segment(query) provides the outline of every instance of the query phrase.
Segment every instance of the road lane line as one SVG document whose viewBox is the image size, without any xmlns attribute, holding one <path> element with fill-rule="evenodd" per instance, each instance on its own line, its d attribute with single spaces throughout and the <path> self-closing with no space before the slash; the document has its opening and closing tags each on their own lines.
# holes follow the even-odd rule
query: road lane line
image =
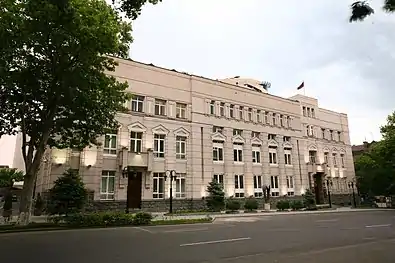
<svg viewBox="0 0 395 263">
<path fill-rule="evenodd" d="M 185 232 L 189 232 L 202 231 L 209 230 L 209 228 L 197 228 L 195 229 L 181 229 L 169 230 L 161 232 L 163 233 L 174 233 Z"/>
<path fill-rule="evenodd" d="M 364 227 L 367 228 L 375 228 L 384 227 L 388 227 L 392 225 L 390 224 L 382 224 L 380 225 L 369 225 Z"/>
<path fill-rule="evenodd" d="M 135 227 L 135 228 L 148 233 L 153 234 L 154 234 L 154 232 L 147 229 L 145 229 L 141 227 Z"/>
<path fill-rule="evenodd" d="M 222 240 L 206 241 L 193 243 L 181 244 L 180 247 L 191 246 L 201 245 L 210 244 L 223 243 L 230 242 L 234 242 L 246 240 L 250 240 L 252 238 L 248 237 L 243 237 L 245 238 L 240 238 L 228 239 Z"/>
<path fill-rule="evenodd" d="M 340 220 L 338 219 L 329 219 L 325 220 L 318 220 L 314 221 L 317 223 L 330 222 L 336 222 Z"/>
</svg>

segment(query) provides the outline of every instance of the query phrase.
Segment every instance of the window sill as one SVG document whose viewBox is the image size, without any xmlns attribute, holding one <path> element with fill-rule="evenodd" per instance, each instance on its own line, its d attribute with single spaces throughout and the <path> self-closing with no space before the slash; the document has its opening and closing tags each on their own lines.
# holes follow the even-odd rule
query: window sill
<svg viewBox="0 0 395 263">
<path fill-rule="evenodd" d="M 214 164 L 224 164 L 224 161 L 213 161 Z"/>
<path fill-rule="evenodd" d="M 291 164 L 285 164 L 285 168 L 286 167 L 292 168 L 294 166 Z"/>
<path fill-rule="evenodd" d="M 154 155 L 154 160 L 157 161 L 165 161 L 165 157 L 155 157 Z"/>
<path fill-rule="evenodd" d="M 180 162 L 183 163 L 187 162 L 187 159 L 176 159 L 176 162 Z"/>
<path fill-rule="evenodd" d="M 253 166 L 262 166 L 262 163 L 254 163 L 253 161 Z"/>
<path fill-rule="evenodd" d="M 117 154 L 103 154 L 104 157 L 109 157 L 116 158 L 117 156 Z"/>
<path fill-rule="evenodd" d="M 244 165 L 244 162 L 240 162 L 234 161 L 234 165 Z"/>
<path fill-rule="evenodd" d="M 269 164 L 270 167 L 278 167 L 280 165 L 276 164 Z"/>
</svg>

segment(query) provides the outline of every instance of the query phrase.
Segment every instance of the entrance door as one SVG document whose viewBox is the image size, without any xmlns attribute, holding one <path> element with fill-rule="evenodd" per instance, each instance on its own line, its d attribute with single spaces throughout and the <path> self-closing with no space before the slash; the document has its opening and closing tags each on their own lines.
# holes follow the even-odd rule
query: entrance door
<svg viewBox="0 0 395 263">
<path fill-rule="evenodd" d="M 133 209 L 140 209 L 141 207 L 142 184 L 142 172 L 133 172 L 135 173 L 131 173 L 128 177 L 128 185 L 127 189 L 128 201 L 128 208 Z"/>
<path fill-rule="evenodd" d="M 314 186 L 316 201 L 317 204 L 322 204 L 324 203 L 323 190 L 323 178 L 322 173 L 318 173 L 314 175 Z"/>
</svg>

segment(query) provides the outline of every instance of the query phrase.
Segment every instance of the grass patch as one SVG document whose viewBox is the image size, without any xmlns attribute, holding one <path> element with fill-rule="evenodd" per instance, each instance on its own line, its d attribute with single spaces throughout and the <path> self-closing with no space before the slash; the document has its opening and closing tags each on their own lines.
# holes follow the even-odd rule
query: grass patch
<svg viewBox="0 0 395 263">
<path fill-rule="evenodd" d="M 212 218 L 206 217 L 208 218 L 190 219 L 182 219 L 164 220 L 158 220 L 152 221 L 150 225 L 172 225 L 185 224 L 189 224 L 206 223 L 210 223 L 212 222 Z"/>
</svg>

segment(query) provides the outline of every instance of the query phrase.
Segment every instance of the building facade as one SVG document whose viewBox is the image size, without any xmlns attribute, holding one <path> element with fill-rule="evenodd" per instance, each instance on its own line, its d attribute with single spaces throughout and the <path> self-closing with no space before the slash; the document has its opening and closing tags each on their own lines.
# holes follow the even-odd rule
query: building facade
<svg viewBox="0 0 395 263">
<path fill-rule="evenodd" d="M 253 196 L 262 197 L 262 186 L 269 186 L 273 199 L 286 196 L 295 197 L 301 196 L 307 189 L 313 189 L 319 203 L 325 202 L 325 180 L 330 179 L 332 194 L 348 194 L 347 182 L 355 177 L 349 134 L 347 115 L 320 108 L 316 99 L 299 95 L 287 99 L 268 94 L 264 86 L 255 81 L 236 77 L 218 81 L 119 58 L 116 71 L 109 73 L 121 81 L 126 81 L 133 98 L 124 105 L 130 112 L 118 114 L 119 129 L 103 137 L 101 146 L 87 148 L 82 151 L 52 149 L 47 151 L 37 182 L 37 192 L 45 192 L 53 186 L 53 182 L 67 169 L 77 169 L 82 176 L 87 187 L 92 190 L 95 203 L 106 205 L 126 203 L 129 208 L 143 208 L 160 210 L 169 198 L 171 185 L 174 200 L 180 207 L 184 203 L 201 203 L 205 196 L 208 183 L 213 179 L 222 184 L 227 197 L 243 198 Z M 174 171 L 177 177 L 171 182 L 169 172 Z"/>
</svg>

